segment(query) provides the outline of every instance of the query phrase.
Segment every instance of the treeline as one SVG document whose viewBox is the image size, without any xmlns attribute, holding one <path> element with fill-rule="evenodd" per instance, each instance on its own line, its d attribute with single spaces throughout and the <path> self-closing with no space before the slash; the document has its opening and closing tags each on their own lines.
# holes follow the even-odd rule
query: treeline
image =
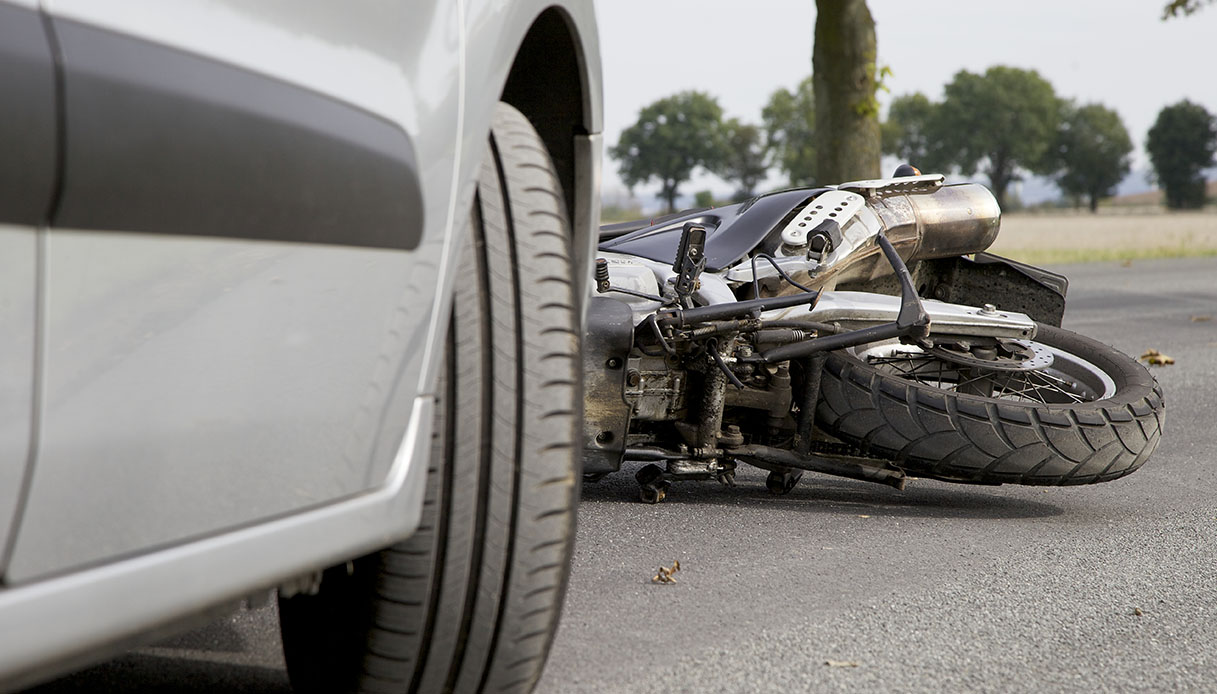
<svg viewBox="0 0 1217 694">
<path fill-rule="evenodd" d="M 695 169 L 710 171 L 736 186 L 735 198 L 749 197 L 775 166 L 785 172 L 794 186 L 813 183 L 814 152 L 812 142 L 814 127 L 814 105 L 810 76 L 793 94 L 784 89 L 775 91 L 762 112 L 762 124 L 758 126 L 733 119 L 724 120 L 722 110 L 715 97 L 701 91 L 685 91 L 657 101 L 641 109 L 637 122 L 623 131 L 616 145 L 609 148 L 609 154 L 620 162 L 619 174 L 626 185 L 631 187 L 655 179 L 669 210 L 674 209 L 680 186 L 691 178 Z"/>
<path fill-rule="evenodd" d="M 943 100 L 936 102 L 919 93 L 894 98 L 882 128 L 882 151 L 918 166 L 923 171 L 973 176 L 981 173 L 1004 206 L 1010 184 L 1030 173 L 1052 178 L 1065 195 L 1088 204 L 1092 212 L 1129 172 L 1133 147 L 1127 130 L 1116 111 L 1097 103 L 1080 104 L 1058 96 L 1050 83 L 1034 71 L 995 65 L 982 74 L 960 71 L 945 88 Z M 763 109 L 759 126 L 724 117 L 716 98 L 699 91 L 683 92 L 647 105 L 608 153 L 620 163 L 620 176 L 628 187 L 657 180 L 668 209 L 674 209 L 680 186 L 699 168 L 716 174 L 736 187 L 735 198 L 750 197 L 772 168 L 783 172 L 792 186 L 839 182 L 816 180 L 813 136 L 815 126 L 812 81 L 809 76 L 793 91 L 776 89 Z M 1217 146 L 1217 119 L 1200 105 L 1185 100 L 1163 108 L 1147 134 L 1146 149 L 1157 180 L 1165 192 L 1168 208 L 1197 208 L 1205 203 L 1204 169 L 1213 165 Z"/>
</svg>

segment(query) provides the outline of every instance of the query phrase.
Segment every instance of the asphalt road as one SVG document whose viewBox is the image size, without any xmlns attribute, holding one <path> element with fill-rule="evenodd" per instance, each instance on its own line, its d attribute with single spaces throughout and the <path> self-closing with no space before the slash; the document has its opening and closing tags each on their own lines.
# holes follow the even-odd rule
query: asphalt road
<svg viewBox="0 0 1217 694">
<path fill-rule="evenodd" d="M 563 619 L 539 692 L 742 692 L 769 691 L 919 692 L 1217 691 L 1217 506 L 1209 467 L 1217 451 L 1217 258 L 1064 266 L 1072 284 L 1065 325 L 1135 355 L 1153 347 L 1176 359 L 1176 365 L 1153 370 L 1167 394 L 1166 434 L 1156 454 L 1140 472 L 1110 484 L 1079 488 L 970 487 L 914 479 L 904 490 L 808 474 L 790 495 L 776 498 L 765 492 L 763 472 L 741 472 L 733 490 L 710 483 L 679 484 L 660 506 L 638 504 L 631 474 L 616 475 L 585 488 L 574 568 Z M 272 609 L 241 612 L 203 628 L 44 686 L 38 692 L 287 692 Z M 675 585 L 653 585 L 651 575 L 678 559 Z"/>
</svg>

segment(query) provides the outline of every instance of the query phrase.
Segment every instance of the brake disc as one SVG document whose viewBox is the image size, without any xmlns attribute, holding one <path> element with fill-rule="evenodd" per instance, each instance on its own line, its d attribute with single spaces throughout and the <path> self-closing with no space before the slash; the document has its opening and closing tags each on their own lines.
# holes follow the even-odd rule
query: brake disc
<svg viewBox="0 0 1217 694">
<path fill-rule="evenodd" d="M 928 347 L 925 351 L 947 362 L 971 368 L 979 368 L 994 371 L 1031 371 L 1044 369 L 1052 365 L 1054 360 L 1052 352 L 1045 346 L 1038 343 L 1018 340 L 997 340 L 995 345 L 972 346 L 965 343 L 937 343 Z"/>
</svg>

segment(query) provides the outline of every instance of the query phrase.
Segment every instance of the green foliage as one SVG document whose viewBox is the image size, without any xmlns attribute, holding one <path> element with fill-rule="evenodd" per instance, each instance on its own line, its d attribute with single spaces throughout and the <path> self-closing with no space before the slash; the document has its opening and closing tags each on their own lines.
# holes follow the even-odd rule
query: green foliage
<svg viewBox="0 0 1217 694">
<path fill-rule="evenodd" d="M 701 191 L 697 191 L 694 195 L 694 208 L 705 208 L 716 207 L 718 204 L 712 191 L 708 190 L 703 190 Z"/>
<path fill-rule="evenodd" d="M 894 98 L 889 108 L 888 119 L 881 124 L 882 152 L 898 157 L 902 162 L 910 163 L 926 173 L 947 172 L 953 167 L 942 151 L 943 135 L 938 117 L 939 107 L 920 92 Z"/>
<path fill-rule="evenodd" d="M 769 149 L 758 126 L 741 122 L 734 118 L 724 123 L 724 151 L 722 160 L 716 171 L 725 181 L 737 183 L 736 200 L 752 197 L 755 193 L 755 189 L 766 176 L 769 169 Z"/>
<path fill-rule="evenodd" d="M 661 183 L 661 194 L 670 210 L 674 209 L 679 186 L 690 179 L 695 168 L 701 167 L 711 171 L 722 167 L 725 150 L 721 108 L 714 97 L 700 91 L 686 91 L 657 101 L 643 108 L 636 123 L 623 131 L 617 145 L 609 148 L 609 154 L 620 162 L 619 173 L 624 183 L 631 188 L 655 178 Z"/>
<path fill-rule="evenodd" d="M 1110 196 L 1114 188 L 1129 172 L 1133 146 L 1127 130 L 1116 112 L 1099 104 L 1089 104 L 1078 108 L 1067 106 L 1057 137 L 1057 154 L 1062 171 L 1057 180 L 1058 185 L 1066 194 L 1088 198 L 1091 212 L 1096 211 L 1098 200 Z"/>
<path fill-rule="evenodd" d="M 855 113 L 864 118 L 877 118 L 880 110 L 880 106 L 877 97 L 878 92 L 890 93 L 890 89 L 885 82 L 886 78 L 891 77 L 893 73 L 890 67 L 885 65 L 881 68 L 877 68 L 872 55 L 865 68 L 868 79 L 874 86 L 874 91 L 865 99 L 854 105 Z"/>
<path fill-rule="evenodd" d="M 606 224 L 627 221 L 631 221 L 641 219 L 645 217 L 640 205 L 631 200 L 629 203 L 623 204 L 619 202 L 609 203 L 606 202 L 602 204 L 601 213 L 601 223 Z"/>
<path fill-rule="evenodd" d="M 1169 0 L 1164 7 L 1162 18 L 1164 20 L 1180 16 L 1190 15 L 1198 11 L 1206 4 L 1211 4 L 1215 0 Z"/>
<path fill-rule="evenodd" d="M 993 66 L 982 75 L 961 70 L 945 88 L 945 97 L 937 112 L 943 157 L 958 167 L 965 176 L 981 170 L 988 176 L 993 192 L 1003 204 L 1009 183 L 1020 179 L 1021 170 L 1044 174 L 1052 174 L 1058 163 L 1052 151 L 1063 105 L 1051 85 L 1036 72 L 1003 66 Z"/>
<path fill-rule="evenodd" d="M 762 120 L 767 146 L 773 153 L 775 164 L 787 175 L 792 186 L 809 185 L 815 183 L 815 152 L 813 138 L 815 126 L 815 110 L 813 80 L 810 76 L 800 82 L 794 93 L 782 87 L 773 92 L 762 110 Z"/>
<path fill-rule="evenodd" d="M 1185 100 L 1163 108 L 1148 133 L 1146 148 L 1159 183 L 1164 189 L 1167 205 L 1171 209 L 1200 208 L 1205 203 L 1205 181 L 1201 171 L 1214 163 L 1214 155 L 1217 150 L 1217 124 L 1212 114 L 1198 104 Z"/>
</svg>

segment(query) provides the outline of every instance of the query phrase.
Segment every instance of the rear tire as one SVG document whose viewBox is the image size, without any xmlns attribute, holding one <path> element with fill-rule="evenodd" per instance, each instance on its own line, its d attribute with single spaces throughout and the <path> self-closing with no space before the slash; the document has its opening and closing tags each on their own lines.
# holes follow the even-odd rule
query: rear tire
<svg viewBox="0 0 1217 694">
<path fill-rule="evenodd" d="M 867 451 L 892 460 L 912 475 L 981 484 L 1076 485 L 1110 481 L 1139 469 L 1156 447 L 1162 434 L 1164 406 L 1161 388 L 1145 368 L 1125 355 L 1093 339 L 1052 326 L 1038 325 L 1035 342 L 1060 351 L 1059 359 L 1073 359 L 1093 373 L 1106 375 L 1105 392 L 1089 401 L 1053 404 L 961 393 L 915 380 L 922 377 L 904 373 L 903 378 L 845 351 L 830 353 L 825 363 L 816 418 L 822 429 Z M 943 380 L 941 373 L 926 369 L 925 373 Z"/>
<path fill-rule="evenodd" d="M 576 371 L 579 340 L 572 288 L 571 245 L 561 188 L 543 143 L 526 119 L 512 107 L 499 104 L 464 243 L 438 393 L 435 429 L 422 521 L 413 537 L 388 549 L 325 572 L 319 593 L 280 600 L 281 626 L 288 672 L 295 690 L 309 692 L 528 692 L 539 679 L 560 614 L 574 538 L 577 491 L 575 435 L 581 412 L 581 382 Z"/>
</svg>

